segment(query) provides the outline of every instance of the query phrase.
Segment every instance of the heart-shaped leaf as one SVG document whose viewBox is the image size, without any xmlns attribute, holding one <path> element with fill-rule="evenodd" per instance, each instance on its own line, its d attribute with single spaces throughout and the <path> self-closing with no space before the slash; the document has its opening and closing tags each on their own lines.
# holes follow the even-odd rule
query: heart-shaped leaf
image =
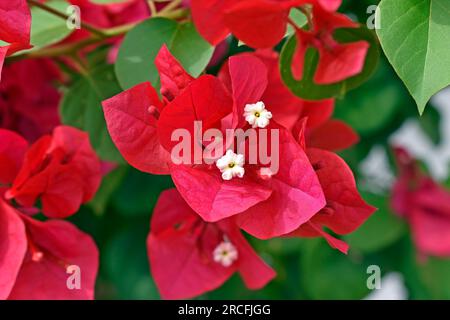
<svg viewBox="0 0 450 320">
<path fill-rule="evenodd" d="M 382 0 L 379 6 L 380 27 L 377 31 L 383 50 L 399 76 L 406 85 L 417 104 L 420 113 L 422 113 L 430 97 L 450 84 L 450 35 L 450 0 Z"/>
<path fill-rule="evenodd" d="M 92 146 L 102 160 L 119 162 L 123 162 L 123 159 L 113 143 L 107 130 L 102 108 L 101 103 L 104 100 L 120 92 L 120 88 L 115 77 L 112 66 L 106 65 L 97 68 L 85 77 L 81 78 L 71 86 L 64 96 L 60 106 L 60 111 L 62 123 L 79 128 L 89 133 Z"/>
<path fill-rule="evenodd" d="M 162 45 L 166 44 L 171 53 L 179 60 L 189 74 L 196 77 L 204 70 L 211 58 L 214 48 L 203 39 L 197 32 L 192 23 L 178 23 L 172 20 L 161 18 L 152 18 L 142 22 L 130 31 L 126 36 L 119 50 L 117 61 L 115 65 L 115 70 L 120 84 L 123 89 L 128 89 L 138 84 L 149 80 L 153 85 L 157 85 L 159 78 L 154 60 Z"/>
</svg>

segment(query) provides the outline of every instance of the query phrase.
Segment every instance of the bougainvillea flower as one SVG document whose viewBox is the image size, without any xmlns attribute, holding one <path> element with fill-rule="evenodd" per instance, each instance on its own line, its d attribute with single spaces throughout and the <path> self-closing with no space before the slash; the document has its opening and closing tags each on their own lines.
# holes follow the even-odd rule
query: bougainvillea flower
<svg viewBox="0 0 450 320">
<path fill-rule="evenodd" d="M 62 82 L 62 76 L 55 63 L 48 59 L 28 59 L 9 64 L 3 68 L 3 78 L 0 84 L 0 127 L 18 132 L 29 141 L 33 142 L 44 134 L 49 134 L 60 122 L 58 112 L 58 107 L 61 95 L 56 87 L 57 83 Z M 29 76 L 33 73 L 33 77 Z"/>
<path fill-rule="evenodd" d="M 329 120 L 317 127 L 307 130 L 305 134 L 307 135 L 308 145 L 311 147 L 333 151 L 340 151 L 348 148 L 355 144 L 359 141 L 359 138 L 355 131 L 352 128 L 342 121 L 333 119 L 329 119 Z M 331 136 L 334 139 L 330 139 Z"/>
<path fill-rule="evenodd" d="M 93 196 L 98 188 L 101 180 L 100 161 L 91 147 L 87 134 L 74 128 L 63 126 L 55 128 L 52 136 L 46 134 L 30 147 L 25 156 L 22 167 L 6 195 L 8 199 L 13 199 L 23 206 L 28 207 L 34 206 L 37 200 L 41 200 L 43 213 L 49 217 L 55 217 L 59 218 L 66 217 L 76 212 L 82 203 L 89 201 Z"/>
<path fill-rule="evenodd" d="M 88 235 L 82 232 L 70 223 L 56 220 L 43 222 L 35 220 L 21 213 L 0 198 L 0 299 L 45 299 L 65 299 L 93 299 L 95 282 L 98 266 L 98 251 L 94 242 Z M 67 284 L 70 273 L 70 266 L 75 266 L 82 270 L 79 289 L 70 289 Z"/>
<path fill-rule="evenodd" d="M 316 176 L 302 148 L 296 143 L 287 130 L 273 122 L 267 128 L 270 132 L 274 129 L 279 130 L 279 171 L 271 176 L 261 175 L 263 167 L 259 165 L 246 166 L 244 175 L 238 179 L 224 180 L 218 169 L 207 165 L 171 165 L 171 172 L 174 182 L 181 194 L 191 207 L 207 221 L 214 222 L 241 212 L 237 220 L 242 229 L 259 238 L 268 238 L 287 233 L 295 229 L 322 208 L 324 201 L 322 192 Z M 238 56 L 230 59 L 229 65 L 231 92 L 217 79 L 210 76 L 203 76 L 193 82 L 162 111 L 158 124 L 158 132 L 162 145 L 169 151 L 174 145 L 170 138 L 174 129 L 181 128 L 192 131 L 194 120 L 202 120 L 203 129 L 212 128 L 223 130 L 223 120 L 231 114 L 232 118 L 231 125 L 232 129 L 252 127 L 246 120 L 245 109 L 247 105 L 259 102 L 267 86 L 267 70 L 261 61 L 252 56 Z"/>
<path fill-rule="evenodd" d="M 287 26 L 289 22 L 289 13 L 292 8 L 307 4 L 320 7 L 328 11 L 335 12 L 341 3 L 341 0 L 249 0 L 245 1 L 233 0 L 191 0 L 191 8 L 194 22 L 200 34 L 208 41 L 215 46 L 224 39 L 227 35 L 231 33 L 251 47 L 258 48 L 268 48 L 273 47 L 279 43 L 286 33 Z M 268 25 L 272 26 L 268 29 Z"/>
<path fill-rule="evenodd" d="M 108 130 L 112 139 L 124 158 L 133 166 L 139 170 L 154 174 L 169 174 L 170 153 L 162 147 L 156 131 L 159 116 L 165 106 L 187 86 L 193 78 L 186 72 L 178 61 L 171 55 L 166 46 L 163 45 L 155 60 L 161 79 L 161 91 L 164 101 L 160 101 L 157 93 L 151 83 L 142 83 L 107 100 L 102 103 Z"/>
<path fill-rule="evenodd" d="M 235 224 L 230 220 L 226 220 L 216 223 L 206 223 L 190 208 L 175 189 L 163 191 L 160 196 L 152 217 L 150 234 L 147 241 L 148 252 L 152 274 L 161 295 L 165 299 L 184 299 L 194 297 L 219 287 L 234 273 L 238 272 L 249 289 L 258 289 L 266 285 L 275 276 L 275 272 L 258 256 L 245 239 Z"/>
<path fill-rule="evenodd" d="M 251 47 L 256 48 L 271 48 L 278 44 L 286 34 L 287 25 L 292 23 L 297 39 L 297 46 L 292 65 L 292 70 L 295 78 L 299 80 L 303 77 L 304 60 L 307 49 L 312 47 L 318 50 L 320 56 L 314 79 L 317 84 L 328 84 L 338 82 L 357 74 L 362 70 L 369 45 L 366 41 L 360 41 L 344 44 L 337 42 L 333 37 L 334 31 L 339 28 L 355 28 L 359 25 L 341 13 L 335 13 L 341 2 L 340 0 L 258 0 L 240 1 L 218 0 L 213 1 L 193 0 L 192 5 L 193 20 L 200 33 L 211 43 L 215 45 L 224 39 L 230 32 Z M 312 5 L 309 30 L 299 28 L 289 18 L 290 9 L 303 5 Z"/>
<path fill-rule="evenodd" d="M 308 221 L 290 235 L 304 237 L 324 237 L 331 246 L 347 254 L 348 246 L 345 242 L 335 238 L 324 231 L 322 227 L 326 227 L 335 233 L 341 235 L 349 234 L 355 230 L 362 224 L 377 210 L 365 202 L 359 194 L 352 171 L 338 155 L 329 151 L 341 150 L 349 147 L 358 141 L 358 136 L 351 128 L 344 123 L 329 118 L 332 114 L 317 116 L 317 113 L 322 109 L 318 108 L 311 112 L 306 108 L 303 113 L 304 118 L 300 119 L 294 126 L 293 131 L 298 143 L 305 149 L 309 159 L 315 170 L 318 177 L 326 199 L 326 206 L 322 209 Z M 314 121 L 311 126 L 306 125 L 309 119 L 308 113 Z M 337 139 L 330 139 L 330 133 Z"/>
<path fill-rule="evenodd" d="M 245 55 L 255 56 L 263 62 L 267 69 L 268 82 L 261 99 L 266 104 L 271 107 L 272 116 L 275 121 L 287 129 L 292 130 L 297 121 L 304 117 L 308 117 L 308 127 L 311 128 L 324 121 L 330 117 L 333 111 L 334 105 L 334 100 L 330 99 L 321 101 L 308 101 L 301 99 L 293 94 L 291 92 L 282 81 L 279 68 L 279 54 L 271 49 L 259 49 L 254 52 L 240 54 Z M 230 83 L 229 77 L 228 64 L 224 64 L 218 76 L 226 83 Z"/>
<path fill-rule="evenodd" d="M 319 60 L 314 77 L 314 81 L 319 84 L 328 84 L 338 82 L 360 73 L 363 68 L 369 45 L 367 41 L 360 41 L 343 44 L 336 41 L 333 37 L 334 31 L 339 28 L 357 28 L 359 25 L 344 15 L 326 10 L 319 5 L 314 5 L 312 10 L 313 20 L 313 25 L 310 30 L 296 29 L 297 45 L 292 64 L 292 69 L 294 77 L 299 80 L 303 77 L 304 62 L 307 49 L 312 47 L 318 50 L 319 54 Z"/>
<path fill-rule="evenodd" d="M 98 267 L 98 251 L 94 242 L 91 237 L 81 231 L 69 222 L 54 220 L 43 222 L 21 215 L 27 231 L 28 249 L 17 277 L 8 299 L 14 300 L 21 299 L 60 299 L 64 300 L 87 299 L 93 299 L 95 283 Z M 80 272 L 80 288 L 69 288 L 68 279 L 72 271 L 71 266 L 76 267 Z"/>
<path fill-rule="evenodd" d="M 316 172 L 326 198 L 326 206 L 310 219 L 307 223 L 291 234 L 292 235 L 304 237 L 315 237 L 320 236 L 324 237 L 331 246 L 345 253 L 348 251 L 348 245 L 323 231 L 323 227 L 327 227 L 335 233 L 341 235 L 349 234 L 355 230 L 369 218 L 376 209 L 365 202 L 359 194 L 356 185 L 352 171 L 343 160 L 337 155 L 329 151 L 313 148 L 309 148 L 307 151 L 308 156 Z"/>
<path fill-rule="evenodd" d="M 330 99 L 319 101 L 309 101 L 301 99 L 291 93 L 284 84 L 281 79 L 279 68 L 279 58 L 278 53 L 270 49 L 262 49 L 255 52 L 240 54 L 236 56 L 251 56 L 256 57 L 264 63 L 267 69 L 268 80 L 266 88 L 262 96 L 261 100 L 271 107 L 271 112 L 275 121 L 292 132 L 296 138 L 299 134 L 299 130 L 303 124 L 303 120 L 307 118 L 305 131 L 301 133 L 306 136 L 308 142 L 308 146 L 323 149 L 334 151 L 346 149 L 359 141 L 358 136 L 351 127 L 339 120 L 331 119 L 334 108 L 334 100 Z M 224 64 L 219 73 L 219 77 L 231 91 L 231 83 L 228 63 Z M 328 138 L 332 135 L 333 139 Z"/>
<path fill-rule="evenodd" d="M 407 151 L 401 148 L 395 148 L 394 151 L 399 172 L 397 180 L 393 188 L 391 203 L 395 211 L 409 222 L 412 231 L 413 239 L 418 250 L 421 255 L 429 255 L 447 257 L 450 255 L 450 193 L 428 176 L 421 171 L 417 162 L 411 157 Z"/>
<path fill-rule="evenodd" d="M 287 26 L 289 13 L 291 8 L 305 3 L 305 0 L 282 0 L 278 1 L 268 0 L 249 0 L 245 1 L 233 0 L 192 0 L 191 5 L 193 20 L 200 34 L 213 45 L 217 44 L 225 38 L 229 33 L 233 33 L 236 37 L 253 47 L 258 48 L 273 47 L 282 39 L 285 34 Z M 268 24 L 272 27 L 267 29 Z M 262 34 L 261 30 L 266 30 Z"/>
<path fill-rule="evenodd" d="M 5 196 L 9 186 L 15 179 L 15 175 L 20 174 L 22 168 L 27 165 L 26 155 L 28 144 L 26 140 L 12 131 L 0 129 L 0 276 L 0 299 L 92 299 L 94 287 L 98 266 L 98 251 L 92 239 L 68 222 L 50 220 L 45 222 L 36 221 L 27 214 L 23 213 L 32 211 L 25 207 L 13 208 L 14 202 L 8 202 Z M 80 281 L 81 287 L 75 290 L 70 289 L 67 284 L 73 266 L 82 270 Z M 81 158 L 91 157 L 88 151 L 83 154 L 73 155 L 72 159 L 81 167 L 88 163 Z M 76 148 L 78 143 L 75 137 L 68 137 L 73 145 L 69 148 Z M 46 201 L 59 201 L 58 197 Z M 73 169 L 73 174 L 80 174 Z M 69 185 L 65 190 L 71 189 Z M 59 137 L 54 140 L 63 139 Z M 70 161 L 69 157 L 65 160 Z"/>
<path fill-rule="evenodd" d="M 221 170 L 216 166 L 203 163 L 188 165 L 165 161 L 177 143 L 171 139 L 175 129 L 183 129 L 190 133 L 191 137 L 195 137 L 194 121 L 202 121 L 202 133 L 209 129 L 215 129 L 219 131 L 226 129 L 251 128 L 244 116 L 245 105 L 260 102 L 267 85 L 267 70 L 264 64 L 255 57 L 241 56 L 230 59 L 230 90 L 216 77 L 205 75 L 193 80 L 163 46 L 156 60 L 162 80 L 161 91 L 164 95 L 164 103 L 160 102 L 150 84 L 141 84 L 103 103 L 109 131 L 119 150 L 130 163 L 141 170 L 156 173 L 155 165 L 168 166 L 174 182 L 182 196 L 193 209 L 206 221 L 213 222 L 241 213 L 261 202 L 266 201 L 265 208 L 256 216 L 250 212 L 238 220 L 241 227 L 253 235 L 262 238 L 268 238 L 291 232 L 321 209 L 325 203 L 319 182 L 303 150 L 285 129 L 274 123 L 267 128 L 280 130 L 280 172 L 271 177 L 261 176 L 261 166 L 246 166 L 245 173 L 239 178 L 227 180 L 223 179 Z M 162 158 L 160 145 L 167 151 Z M 191 147 L 195 149 L 197 141 L 191 141 Z M 262 227 L 253 227 L 253 220 L 259 220 L 254 224 Z M 271 205 L 277 201 L 284 205 Z M 271 195 L 275 202 L 268 200 Z"/>
</svg>

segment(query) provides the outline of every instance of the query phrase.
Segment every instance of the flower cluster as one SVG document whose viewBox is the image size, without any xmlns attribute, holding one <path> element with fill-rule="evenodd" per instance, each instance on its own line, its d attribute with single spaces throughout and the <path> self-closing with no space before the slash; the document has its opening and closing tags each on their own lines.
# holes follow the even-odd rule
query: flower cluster
<svg viewBox="0 0 450 320">
<path fill-rule="evenodd" d="M 74 214 L 82 204 L 90 200 L 98 188 L 101 180 L 100 162 L 90 145 L 87 134 L 70 127 L 60 126 L 55 128 L 52 135 L 44 135 L 30 147 L 23 137 L 9 130 L 0 129 L 0 275 L 0 299 L 92 299 L 98 266 L 98 253 L 97 248 L 91 237 L 81 231 L 70 223 L 58 219 Z M 65 280 L 70 266 L 77 266 L 83 270 L 80 290 L 70 290 Z M 33 217 L 41 211 L 47 217 L 52 219 L 43 222 Z"/>
<path fill-rule="evenodd" d="M 262 288 L 276 276 L 276 272 L 254 251 L 245 233 L 257 239 L 322 237 L 332 247 L 346 254 L 350 247 L 339 237 L 355 231 L 375 210 L 363 200 L 358 192 L 352 171 L 336 152 L 348 148 L 358 141 L 358 135 L 344 122 L 332 119 L 334 100 L 306 101 L 292 94 L 282 81 L 279 69 L 279 54 L 272 49 L 285 37 L 288 25 L 294 30 L 296 44 L 291 71 L 298 81 L 304 76 L 306 52 L 313 47 L 319 56 L 313 80 L 318 84 L 334 84 L 356 75 L 363 69 L 369 45 L 366 41 L 340 43 L 334 36 L 335 29 L 359 27 L 351 19 L 337 12 L 342 0 L 191 0 L 189 4 L 194 24 L 202 36 L 213 45 L 221 44 L 230 33 L 255 50 L 230 56 L 216 73 L 193 77 L 163 44 L 154 62 L 158 71 L 159 83 L 144 82 L 103 101 L 103 111 L 110 136 L 125 160 L 132 166 L 146 173 L 171 176 L 175 187 L 161 193 L 153 212 L 147 246 L 152 274 L 162 297 L 169 299 L 190 298 L 217 288 L 235 273 L 239 273 L 248 289 Z M 10 0 L 0 2 L 0 106 L 0 299 L 93 299 L 98 265 L 98 250 L 92 238 L 64 219 L 71 216 L 95 196 L 102 178 L 102 163 L 91 146 L 88 134 L 78 129 L 60 124 L 58 109 L 62 93 L 54 84 L 64 84 L 79 79 L 77 72 L 87 75 L 91 85 L 89 53 L 108 46 L 107 63 L 113 63 L 126 28 L 149 17 L 158 10 L 187 5 L 178 1 L 157 4 L 143 0 L 129 0 L 118 3 L 101 4 L 88 0 L 68 0 L 81 9 L 83 26 L 58 43 L 10 58 L 4 67 L 4 60 L 20 50 L 31 49 L 31 15 L 28 2 L 48 13 L 54 12 L 45 1 Z M 427 202 L 427 197 L 417 196 L 403 186 L 416 178 L 416 174 L 405 173 L 399 182 L 394 199 L 414 197 L 411 207 L 398 207 L 412 221 L 422 218 L 431 225 L 437 209 Z M 73 266 L 83 270 L 79 290 L 70 290 L 66 280 Z M 421 239 L 422 228 L 417 228 L 419 246 L 423 252 L 448 254 L 448 247 L 432 248 Z M 298 25 L 290 16 L 293 10 L 300 10 L 308 20 L 306 27 Z M 419 180 L 428 189 L 432 182 Z"/>
<path fill-rule="evenodd" d="M 325 227 L 340 235 L 352 232 L 374 212 L 374 208 L 366 204 L 357 191 L 352 172 L 341 158 L 332 151 L 349 147 L 358 140 L 354 131 L 342 122 L 330 119 L 333 109 L 334 101 L 307 102 L 295 97 L 283 86 L 277 67 L 279 55 L 269 49 L 232 56 L 224 65 L 217 76 L 203 75 L 196 79 L 189 75 L 164 45 L 155 60 L 160 76 L 162 101 L 151 83 L 142 83 L 103 102 L 105 116 L 111 137 L 126 160 L 139 170 L 154 174 L 170 174 L 176 187 L 162 194 L 154 211 L 148 243 L 148 250 L 153 276 L 163 297 L 171 299 L 191 297 L 216 288 L 237 270 L 249 288 L 260 288 L 274 277 L 274 272 L 259 259 L 241 234 L 239 228 L 260 239 L 279 237 L 324 237 L 332 247 L 347 253 L 348 245 L 326 232 Z M 275 151 L 279 160 L 278 169 L 274 171 L 258 157 L 252 162 L 252 154 L 241 152 L 256 143 L 258 150 L 276 143 L 278 147 Z M 218 139 L 206 141 L 196 139 L 211 130 L 217 133 L 242 131 L 255 130 L 257 139 L 246 138 L 239 142 Z M 174 138 L 174 132 L 181 129 L 190 134 L 189 146 L 178 153 L 179 141 Z M 198 147 L 206 158 L 198 160 L 195 155 Z M 267 140 L 257 134 L 265 130 L 270 135 Z M 178 156 L 187 158 L 189 162 L 178 162 Z M 193 126 L 200 121 L 201 127 Z"/>
<path fill-rule="evenodd" d="M 232 0 L 192 0 L 192 9 L 193 19 L 200 33 L 212 44 L 217 44 L 225 38 L 230 32 L 239 39 L 252 48 L 271 48 L 277 45 L 286 34 L 287 26 L 291 25 L 294 29 L 297 40 L 297 45 L 292 64 L 292 71 L 295 78 L 301 80 L 303 75 L 305 56 L 309 47 L 318 50 L 320 57 L 314 77 L 314 81 L 318 84 L 329 84 L 339 82 L 360 73 L 363 68 L 369 45 L 366 41 L 360 41 L 342 44 L 333 38 L 333 32 L 339 28 L 357 28 L 358 24 L 354 22 L 346 16 L 336 12 L 343 0 L 250 0 L 246 1 Z M 309 21 L 308 29 L 300 28 L 290 17 L 291 9 L 300 7 L 308 17 Z"/>
</svg>

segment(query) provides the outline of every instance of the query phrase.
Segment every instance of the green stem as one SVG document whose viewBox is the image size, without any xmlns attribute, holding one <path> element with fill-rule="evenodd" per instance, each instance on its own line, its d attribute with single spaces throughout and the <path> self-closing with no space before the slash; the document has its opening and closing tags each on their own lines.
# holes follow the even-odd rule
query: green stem
<svg viewBox="0 0 450 320">
<path fill-rule="evenodd" d="M 172 11 L 181 5 L 182 1 L 183 0 L 173 0 L 163 8 L 162 9 L 162 10 L 158 13 L 163 15 L 165 14 Z"/>
<path fill-rule="evenodd" d="M 27 0 L 30 4 L 50 13 L 67 21 L 70 17 L 70 16 L 55 9 L 36 0 Z M 80 23 L 81 28 L 82 28 L 96 35 L 101 38 L 105 37 L 104 31 L 84 22 Z"/>
<path fill-rule="evenodd" d="M 310 31 L 314 29 L 314 24 L 312 18 L 311 9 L 309 8 L 303 7 L 305 6 L 301 6 L 297 8 L 305 15 L 307 19 L 307 23 Z"/>
<path fill-rule="evenodd" d="M 100 43 L 110 38 L 120 36 L 125 34 L 137 25 L 137 23 L 128 24 L 108 29 L 99 29 L 88 24 L 82 22 L 81 27 L 91 32 L 91 36 L 74 43 L 69 43 L 51 47 L 46 47 L 38 50 L 27 52 L 9 57 L 6 59 L 9 61 L 16 61 L 28 58 L 55 57 L 71 55 L 73 53 L 90 45 Z M 157 16 L 171 19 L 179 19 L 187 16 L 188 10 L 184 8 L 178 8 L 180 9 L 170 10 L 163 13 L 162 11 L 157 14 Z M 33 0 L 28 0 L 31 4 L 35 4 L 41 8 L 44 6 L 45 10 L 60 17 L 68 18 L 69 17 L 60 12 Z"/>
</svg>

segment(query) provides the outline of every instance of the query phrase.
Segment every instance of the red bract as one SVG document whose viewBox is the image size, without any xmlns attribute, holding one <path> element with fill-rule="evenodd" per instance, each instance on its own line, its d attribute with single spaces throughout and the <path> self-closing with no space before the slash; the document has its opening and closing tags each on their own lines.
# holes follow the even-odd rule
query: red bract
<svg viewBox="0 0 450 320">
<path fill-rule="evenodd" d="M 62 76 L 57 67 L 50 59 L 30 59 L 13 63 L 4 67 L 2 83 L 0 81 L 0 127 L 16 131 L 26 138 L 28 141 L 33 142 L 44 134 L 49 134 L 60 122 L 58 112 L 58 107 L 61 95 L 56 87 L 57 83 L 62 81 Z"/>
<path fill-rule="evenodd" d="M 10 0 L 0 2 L 0 40 L 8 44 L 0 47 L 0 80 L 1 78 L 1 74 L 4 58 L 8 55 L 12 54 L 17 51 L 30 48 L 30 38 L 31 18 L 31 14 L 26 0 Z"/>
<path fill-rule="evenodd" d="M 9 295 L 13 287 L 21 266 L 27 247 L 27 242 L 25 232 L 25 228 L 20 216 L 13 208 L 8 205 L 0 198 L 0 275 L 0 300 L 6 299 Z"/>
<path fill-rule="evenodd" d="M 25 154 L 28 147 L 27 141 L 17 134 L 11 131 L 3 129 L 0 129 L 1 144 L 0 145 L 0 186 L 5 185 L 12 183 L 14 179 L 17 175 L 22 165 Z"/>
<path fill-rule="evenodd" d="M 330 119 L 334 109 L 334 99 L 318 101 L 310 101 L 304 100 L 292 94 L 282 81 L 279 69 L 279 54 L 271 49 L 260 49 L 254 52 L 244 53 L 235 56 L 242 57 L 256 57 L 263 62 L 267 71 L 267 82 L 258 86 L 264 88 L 261 99 L 269 106 L 271 106 L 271 110 L 274 120 L 281 125 L 294 133 L 294 136 L 298 135 L 298 128 L 295 128 L 301 120 L 306 117 L 308 118 L 307 124 L 308 130 L 307 134 L 310 135 L 315 128 L 320 127 Z M 229 64 L 225 63 L 222 67 L 218 76 L 231 92 L 232 86 L 230 77 Z"/>
<path fill-rule="evenodd" d="M 94 295 L 94 288 L 98 265 L 98 251 L 95 244 L 91 238 L 71 224 L 63 221 L 51 221 L 43 222 L 37 221 L 17 211 L 2 199 L 0 200 L 0 299 L 92 299 Z M 81 269 L 80 289 L 68 289 L 67 280 L 70 275 L 68 271 L 70 266 L 77 266 Z"/>
<path fill-rule="evenodd" d="M 163 192 L 160 197 L 154 211 L 151 223 L 151 231 L 147 241 L 151 270 L 157 286 L 162 297 L 166 299 L 183 299 L 193 297 L 214 289 L 222 285 L 234 272 L 239 272 L 247 287 L 251 289 L 257 289 L 263 287 L 275 276 L 275 272 L 259 258 L 232 221 L 226 220 L 216 223 L 206 223 L 188 206 L 180 195 L 174 188 Z"/>
<path fill-rule="evenodd" d="M 249 0 L 245 1 L 233 0 L 191 0 L 191 6 L 194 23 L 199 31 L 211 44 L 216 45 L 226 37 L 230 32 L 250 46 L 259 48 L 263 47 L 273 47 L 281 40 L 285 33 L 288 21 L 289 12 L 291 8 L 305 3 L 305 0 L 282 0 L 278 1 L 270 0 Z M 269 24 L 271 28 L 266 28 Z M 265 29 L 265 33 L 260 31 Z"/>
<path fill-rule="evenodd" d="M 0 5 L 0 40 L 8 43 L 8 55 L 20 50 L 29 48 L 31 21 L 31 15 L 26 0 L 10 0 L 8 1 L 3 1 Z"/>
<path fill-rule="evenodd" d="M 293 126 L 293 132 L 299 144 L 305 148 L 309 159 L 318 177 L 326 199 L 326 206 L 291 235 L 305 237 L 323 236 L 331 246 L 347 254 L 348 245 L 326 233 L 323 229 L 324 226 L 341 236 L 352 232 L 365 222 L 376 209 L 365 202 L 359 194 L 352 171 L 340 157 L 329 151 L 341 150 L 349 147 L 358 141 L 358 135 L 344 123 L 336 120 L 330 120 L 331 113 L 325 116 L 317 117 L 321 109 L 327 108 L 326 103 L 312 112 L 306 108 L 303 113 L 303 117 Z M 308 126 L 309 114 L 313 120 L 312 125 Z"/>
<path fill-rule="evenodd" d="M 339 28 L 355 28 L 359 25 L 345 16 L 335 12 L 340 4 L 341 0 L 252 0 L 246 1 L 224 0 L 207 1 L 203 0 L 192 0 L 192 7 L 193 18 L 199 32 L 211 43 L 215 45 L 225 38 L 230 32 L 248 45 L 255 48 L 270 48 L 278 44 L 285 35 L 288 23 L 292 24 L 295 29 L 297 40 L 297 46 L 293 61 L 292 70 L 295 78 L 299 80 L 303 77 L 303 70 L 305 55 L 308 48 L 312 47 L 318 50 L 320 57 L 314 80 L 318 84 L 328 84 L 338 82 L 357 74 L 362 70 L 369 45 L 366 41 L 361 41 L 345 44 L 338 43 L 333 37 L 334 31 Z M 310 24 L 308 30 L 298 28 L 289 18 L 290 9 L 305 5 L 312 5 Z"/>
<path fill-rule="evenodd" d="M 90 145 L 88 135 L 76 129 L 69 127 L 61 126 L 54 129 L 53 136 L 48 135 L 41 137 L 27 152 L 22 167 L 6 195 L 8 199 L 14 199 L 21 205 L 25 207 L 33 207 L 38 198 L 41 200 L 43 213 L 49 217 L 66 217 L 76 212 L 81 204 L 90 200 L 98 189 L 101 179 L 100 162 Z"/>
<path fill-rule="evenodd" d="M 338 82 L 360 73 L 363 68 L 366 55 L 370 44 L 365 41 L 361 41 L 343 44 L 336 41 L 333 37 L 334 31 L 339 28 L 355 28 L 359 25 L 344 15 L 323 9 L 321 5 L 314 5 L 312 10 L 313 20 L 313 25 L 310 30 L 296 29 L 297 45 L 293 60 L 292 69 L 295 78 L 299 80 L 303 78 L 303 70 L 306 51 L 310 47 L 317 49 L 319 53 L 319 61 L 314 77 L 314 81 L 319 84 L 328 84 Z"/>
<path fill-rule="evenodd" d="M 329 151 L 312 148 L 307 150 L 308 156 L 317 174 L 326 199 L 326 206 L 321 210 L 307 223 L 291 234 L 303 237 L 311 237 L 323 236 L 331 246 L 345 253 L 348 251 L 348 245 L 341 241 L 332 237 L 323 231 L 323 227 L 327 227 L 337 234 L 344 235 L 352 232 L 358 228 L 376 209 L 365 202 L 361 197 L 358 192 L 352 172 L 345 162 L 337 155 Z"/>
<path fill-rule="evenodd" d="M 95 280 L 98 267 L 98 251 L 91 238 L 69 223 L 61 221 L 48 221 L 44 222 L 36 221 L 13 207 L 5 198 L 5 192 L 9 184 L 15 180 L 15 175 L 27 165 L 27 160 L 23 161 L 28 145 L 25 139 L 11 131 L 0 129 L 0 295 L 0 299 L 92 299 Z M 69 289 L 67 283 L 69 266 L 77 266 L 82 272 L 80 282 L 81 288 L 74 290 Z M 72 156 L 73 162 L 79 162 L 72 167 L 82 167 L 88 163 L 81 158 L 90 157 L 89 153 Z M 47 202 L 58 202 L 60 198 L 50 199 L 51 194 L 47 193 Z M 49 179 L 47 189 L 55 188 Z M 75 149 L 78 142 L 70 137 Z M 60 137 L 55 139 L 55 144 L 59 144 Z M 59 130 L 68 130 L 62 126 Z M 74 170 L 73 174 L 80 174 Z"/>
<path fill-rule="evenodd" d="M 166 102 L 169 102 L 179 95 L 181 91 L 189 85 L 193 81 L 193 77 L 188 74 L 183 68 L 181 64 L 172 56 L 168 49 L 166 45 L 163 45 L 157 56 L 155 60 L 155 64 L 158 70 L 160 76 L 161 86 L 161 93 L 164 98 Z"/>
<path fill-rule="evenodd" d="M 396 212 L 407 220 L 410 224 L 415 244 L 420 254 L 447 257 L 450 255 L 450 193 L 422 172 L 414 159 L 409 155 L 407 151 L 401 148 L 394 149 L 397 164 L 399 171 L 398 178 L 394 186 L 392 193 L 392 206 Z"/>
<path fill-rule="evenodd" d="M 242 56 L 256 56 L 264 63 L 268 71 L 268 83 L 266 89 L 263 94 L 262 100 L 267 102 L 272 108 L 273 119 L 293 133 L 294 137 L 299 138 L 299 135 L 304 135 L 308 143 L 308 147 L 311 147 L 333 151 L 339 151 L 350 147 L 359 141 L 358 135 L 352 128 L 342 121 L 331 119 L 334 108 L 334 100 L 330 99 L 319 101 L 311 101 L 303 100 L 292 94 L 282 82 L 279 69 L 279 58 L 278 54 L 270 49 L 265 49 L 250 53 L 239 54 Z M 230 83 L 227 65 L 224 65 L 218 76 L 226 83 Z M 329 139 L 332 135 L 333 139 Z"/>
<path fill-rule="evenodd" d="M 183 68 L 179 62 L 171 55 L 166 46 L 163 46 L 157 56 L 155 62 L 159 72 L 161 81 L 161 91 L 164 101 L 160 100 L 156 91 L 150 83 L 142 83 L 122 93 L 103 102 L 104 113 L 110 136 L 125 159 L 133 166 L 142 171 L 154 174 L 169 174 L 170 154 L 162 147 L 156 131 L 159 116 L 165 106 L 187 86 L 193 79 Z"/>
</svg>

